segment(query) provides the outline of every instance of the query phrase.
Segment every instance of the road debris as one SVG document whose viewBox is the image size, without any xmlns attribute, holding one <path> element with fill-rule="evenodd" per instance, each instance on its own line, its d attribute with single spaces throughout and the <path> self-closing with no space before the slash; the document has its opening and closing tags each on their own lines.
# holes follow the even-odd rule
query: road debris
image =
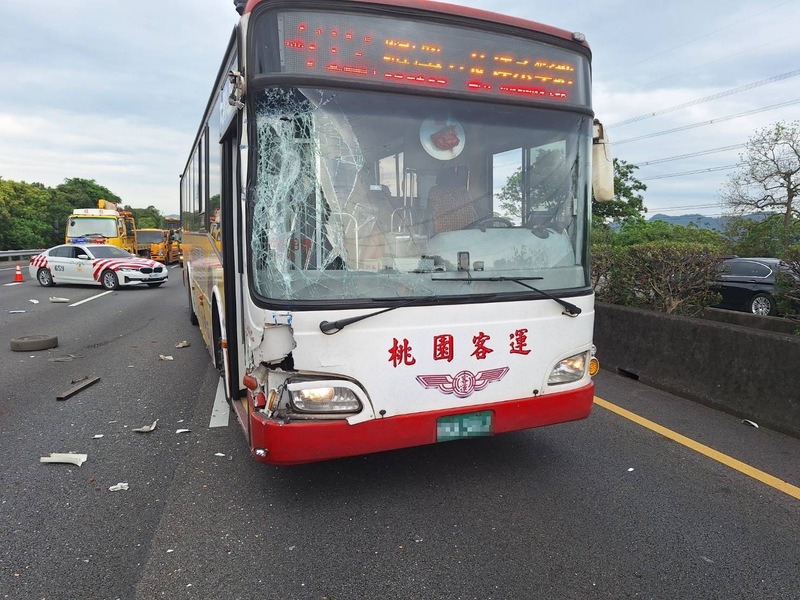
<svg viewBox="0 0 800 600">
<path fill-rule="evenodd" d="M 57 396 L 56 398 L 59 402 L 67 399 L 100 380 L 100 377 L 93 377 L 85 379 L 62 394 Z"/>
<path fill-rule="evenodd" d="M 188 341 L 184 340 L 175 345 L 175 348 L 182 348 L 189 347 L 190 345 L 190 343 Z"/>
<path fill-rule="evenodd" d="M 57 297 L 53 296 L 55 297 L 50 297 L 49 300 L 52 303 L 69 303 L 71 299 L 61 297 Z"/>
<path fill-rule="evenodd" d="M 151 432 L 155 429 L 158 422 L 158 419 L 154 420 L 151 425 L 148 425 L 136 428 L 131 431 L 142 433 L 147 433 Z"/>
<path fill-rule="evenodd" d="M 35 299 L 29 299 L 30 303 L 34 304 L 38 304 L 39 302 L 39 300 Z"/>
<path fill-rule="evenodd" d="M 21 314 L 27 312 L 24 310 L 10 310 L 9 309 L 8 314 Z"/>
<path fill-rule="evenodd" d="M 23 352 L 45 350 L 58 347 L 58 336 L 43 334 L 32 334 L 10 339 L 10 348 L 12 351 Z"/>
<path fill-rule="evenodd" d="M 80 467 L 88 458 L 87 454 L 68 452 L 70 453 L 52 453 L 48 456 L 40 458 L 40 463 L 54 463 L 73 464 Z"/>
<path fill-rule="evenodd" d="M 753 421 L 747 419 L 743 419 L 745 420 L 742 420 L 742 424 L 744 424 L 757 428 L 759 428 L 759 425 Z"/>
<path fill-rule="evenodd" d="M 47 360 L 50 362 L 69 362 L 77 358 L 73 355 L 69 354 L 66 355 L 58 356 L 56 357 L 52 357 Z"/>
<path fill-rule="evenodd" d="M 129 484 L 126 482 L 121 482 L 116 484 L 109 487 L 108 490 L 112 492 L 121 491 L 125 491 L 129 490 Z"/>
<path fill-rule="evenodd" d="M 93 437 L 93 439 L 100 439 L 104 437 L 104 434 L 95 434 Z"/>
<path fill-rule="evenodd" d="M 160 354 L 159 356 L 159 360 L 164 361 L 172 361 L 174 360 L 173 356 L 169 355 L 164 355 Z"/>
<path fill-rule="evenodd" d="M 187 433 L 190 432 L 190 429 L 178 429 L 174 432 L 177 434 L 183 433 Z"/>
</svg>

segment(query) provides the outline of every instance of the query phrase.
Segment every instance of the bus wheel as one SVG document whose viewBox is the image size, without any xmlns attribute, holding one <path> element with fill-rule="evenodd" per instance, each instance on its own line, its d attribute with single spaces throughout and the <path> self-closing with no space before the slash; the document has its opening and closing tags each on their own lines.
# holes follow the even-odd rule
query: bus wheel
<svg viewBox="0 0 800 600">
<path fill-rule="evenodd" d="M 37 273 L 37 279 L 41 286 L 47 287 L 51 287 L 55 285 L 53 280 L 52 275 L 48 269 L 44 268 L 40 268 Z"/>
<path fill-rule="evenodd" d="M 221 329 L 218 318 L 216 315 L 216 307 L 215 305 L 214 312 L 212 334 L 213 338 L 214 360 L 215 366 L 220 373 L 223 378 L 225 373 L 224 354 L 221 341 Z"/>
<path fill-rule="evenodd" d="M 188 291 L 189 313 L 190 311 L 189 319 L 190 323 L 195 326 L 199 326 L 199 321 L 197 316 L 193 308 L 192 299 L 191 289 L 189 286 Z"/>
<path fill-rule="evenodd" d="M 29 335 L 10 339 L 10 350 L 18 352 L 25 352 L 49 349 L 54 348 L 58 346 L 58 340 L 57 336 L 45 335 Z"/>
<path fill-rule="evenodd" d="M 117 276 L 113 271 L 109 270 L 105 270 L 101 276 L 101 286 L 107 290 L 115 290 L 119 288 L 119 282 Z"/>
</svg>

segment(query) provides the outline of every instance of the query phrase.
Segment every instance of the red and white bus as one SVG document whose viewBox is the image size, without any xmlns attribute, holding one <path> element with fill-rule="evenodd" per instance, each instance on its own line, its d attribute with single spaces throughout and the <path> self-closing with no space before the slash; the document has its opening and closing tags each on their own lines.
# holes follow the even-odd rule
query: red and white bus
<svg viewBox="0 0 800 600">
<path fill-rule="evenodd" d="M 590 283 L 589 235 L 592 197 L 608 199 L 613 189 L 611 162 L 591 105 L 591 53 L 582 35 L 516 18 L 426 0 L 251 0 L 234 3 L 240 14 L 181 179 L 182 248 L 193 323 L 198 323 L 254 457 L 268 464 L 289 465 L 513 431 L 581 419 L 590 415 L 592 401 L 594 295 Z"/>
</svg>

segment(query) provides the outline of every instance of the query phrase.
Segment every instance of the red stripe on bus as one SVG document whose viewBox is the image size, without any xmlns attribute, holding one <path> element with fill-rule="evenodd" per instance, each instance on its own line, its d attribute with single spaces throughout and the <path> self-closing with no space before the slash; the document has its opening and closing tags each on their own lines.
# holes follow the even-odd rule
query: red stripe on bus
<svg viewBox="0 0 800 600">
<path fill-rule="evenodd" d="M 594 395 L 594 382 L 580 389 L 490 404 L 382 418 L 351 425 L 347 421 L 293 422 L 288 423 L 278 420 L 272 420 L 251 410 L 250 429 L 252 452 L 257 460 L 274 465 L 293 465 L 436 443 L 437 439 L 436 426 L 439 417 L 486 411 L 492 411 L 493 435 L 588 418 L 592 408 Z M 266 457 L 261 457 L 255 454 L 254 449 L 267 449 Z"/>
</svg>

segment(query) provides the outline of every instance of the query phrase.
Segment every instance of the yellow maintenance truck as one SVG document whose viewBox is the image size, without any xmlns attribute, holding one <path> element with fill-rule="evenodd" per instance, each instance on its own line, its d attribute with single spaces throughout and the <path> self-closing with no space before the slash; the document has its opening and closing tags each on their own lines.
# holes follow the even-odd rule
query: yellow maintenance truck
<svg viewBox="0 0 800 600">
<path fill-rule="evenodd" d="M 173 231 L 166 229 L 154 229 L 147 228 L 136 230 L 137 248 L 137 255 L 144 257 L 149 258 L 167 265 L 178 262 L 180 254 L 180 248 Z"/>
<path fill-rule="evenodd" d="M 65 238 L 65 243 L 107 243 L 121 248 L 135 255 L 137 251 L 136 230 L 135 221 L 131 212 L 121 210 L 117 204 L 100 198 L 97 208 L 76 209 L 68 216 Z"/>
</svg>

